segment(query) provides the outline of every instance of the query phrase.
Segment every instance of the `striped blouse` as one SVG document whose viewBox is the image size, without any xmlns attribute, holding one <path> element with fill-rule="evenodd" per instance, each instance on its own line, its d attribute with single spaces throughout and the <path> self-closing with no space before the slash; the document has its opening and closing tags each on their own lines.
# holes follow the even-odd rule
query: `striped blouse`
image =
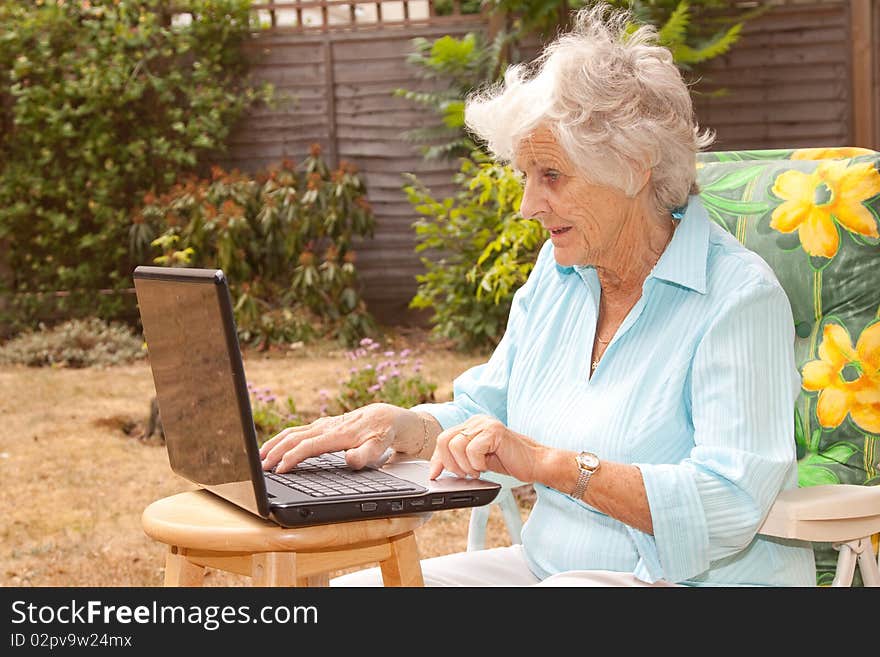
<svg viewBox="0 0 880 657">
<path fill-rule="evenodd" d="M 794 360 L 794 327 L 788 299 L 769 266 L 709 219 L 698 197 L 692 195 L 670 243 L 643 284 L 642 295 L 618 329 L 592 377 L 588 377 L 601 288 L 593 266 L 562 267 L 555 262 L 552 243 L 547 240 L 526 283 L 515 294 L 505 335 L 487 362 L 468 370 L 455 379 L 453 401 L 413 407 L 434 415 L 445 430 L 478 413 L 493 416 L 512 429 L 551 447 L 596 453 L 602 459 L 638 465 L 642 473 L 653 523 L 653 535 L 645 534 L 560 491 L 536 484 L 536 501 L 521 535 L 529 566 L 540 579 L 562 571 L 595 569 L 628 572 L 645 581 L 664 580 L 692 585 L 765 585 L 806 586 L 815 584 L 814 556 L 809 544 L 756 535 L 778 491 L 798 485 L 792 409 L 801 384 Z"/>
</svg>

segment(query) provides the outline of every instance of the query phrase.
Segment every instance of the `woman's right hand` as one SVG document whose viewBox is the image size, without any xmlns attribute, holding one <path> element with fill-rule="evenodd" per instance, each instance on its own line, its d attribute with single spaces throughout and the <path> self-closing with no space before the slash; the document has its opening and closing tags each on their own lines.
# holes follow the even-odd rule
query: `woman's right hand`
<svg viewBox="0 0 880 657">
<path fill-rule="evenodd" d="M 406 434 L 410 428 L 421 421 L 414 412 L 387 403 L 374 403 L 337 416 L 322 417 L 307 425 L 287 428 L 265 442 L 259 450 L 263 471 L 275 468 L 276 472 L 285 473 L 307 458 L 328 452 L 344 450 L 347 464 L 355 470 L 369 465 L 378 464 L 388 449 L 405 450 Z"/>
</svg>

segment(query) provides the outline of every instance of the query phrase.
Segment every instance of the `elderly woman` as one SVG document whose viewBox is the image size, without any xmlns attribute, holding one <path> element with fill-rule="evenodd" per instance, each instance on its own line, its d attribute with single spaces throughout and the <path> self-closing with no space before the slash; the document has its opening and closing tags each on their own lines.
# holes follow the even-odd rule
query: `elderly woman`
<svg viewBox="0 0 880 657">
<path fill-rule="evenodd" d="M 777 493 L 797 485 L 792 407 L 800 385 L 793 352 L 793 320 L 786 296 L 767 264 L 710 221 L 695 192 L 695 155 L 713 140 L 696 127 L 689 92 L 668 50 L 655 44 L 656 32 L 648 25 L 627 33 L 627 14 L 599 8 L 579 11 L 573 30 L 550 43 L 533 69 L 510 67 L 501 86 L 468 99 L 466 121 L 499 161 L 510 162 L 524 179 L 521 215 L 539 220 L 550 234 L 527 281 L 515 294 L 505 335 L 487 363 L 468 370 L 454 381 L 454 401 L 405 409 L 375 403 L 344 416 L 281 432 L 262 447 L 263 467 L 286 471 L 308 456 L 344 447 L 353 468 L 376 461 L 386 448 L 431 459 L 432 478 L 445 469 L 463 478 L 494 470 L 534 484 L 537 499 L 523 530 L 521 545 L 448 555 L 422 561 L 427 585 L 814 585 L 814 557 L 810 546 L 756 535 Z M 334 584 L 380 583 L 374 568 L 335 579 Z"/>
</svg>

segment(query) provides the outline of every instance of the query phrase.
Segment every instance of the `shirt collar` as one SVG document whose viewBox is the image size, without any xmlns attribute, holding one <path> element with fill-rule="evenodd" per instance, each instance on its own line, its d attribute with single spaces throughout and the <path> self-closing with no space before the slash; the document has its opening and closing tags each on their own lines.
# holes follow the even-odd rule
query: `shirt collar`
<svg viewBox="0 0 880 657">
<path fill-rule="evenodd" d="M 710 223 L 705 209 L 697 195 L 691 195 L 685 208 L 673 210 L 673 215 L 679 222 L 671 240 L 662 254 L 648 278 L 655 278 L 691 289 L 701 294 L 706 293 L 706 276 Z M 557 272 L 561 275 L 568 275 L 576 272 L 584 278 L 585 270 L 593 270 L 593 266 L 563 266 L 556 263 Z"/>
</svg>

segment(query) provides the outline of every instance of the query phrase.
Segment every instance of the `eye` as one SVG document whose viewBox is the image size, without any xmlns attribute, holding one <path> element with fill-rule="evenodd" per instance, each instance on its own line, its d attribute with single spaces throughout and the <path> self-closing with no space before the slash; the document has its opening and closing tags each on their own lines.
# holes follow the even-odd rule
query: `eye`
<svg viewBox="0 0 880 657">
<path fill-rule="evenodd" d="M 552 182 L 556 182 L 561 176 L 560 172 L 553 170 L 547 170 L 544 174 L 545 178 Z"/>
</svg>

